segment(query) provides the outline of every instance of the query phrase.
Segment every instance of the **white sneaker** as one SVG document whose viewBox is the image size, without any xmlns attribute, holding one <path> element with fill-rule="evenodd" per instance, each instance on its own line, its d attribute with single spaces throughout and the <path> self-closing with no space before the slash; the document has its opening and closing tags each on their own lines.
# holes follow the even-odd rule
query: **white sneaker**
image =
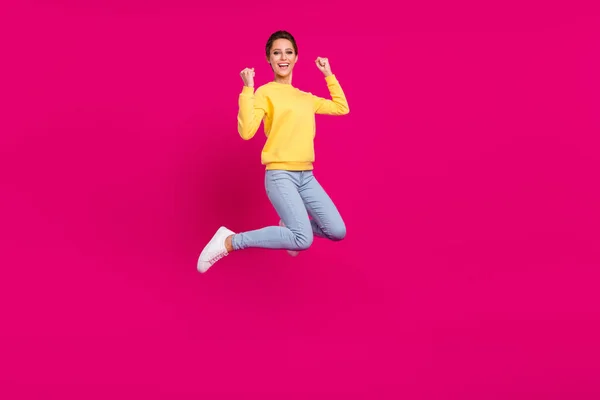
<svg viewBox="0 0 600 400">
<path fill-rule="evenodd" d="M 295 257 L 299 254 L 299 251 L 287 250 L 286 250 L 290 256 Z M 285 225 L 282 220 L 280 220 L 279 225 L 281 227 L 285 227 Z"/>
<path fill-rule="evenodd" d="M 227 237 L 234 234 L 234 232 L 222 226 L 217 231 L 202 251 L 198 259 L 197 268 L 200 273 L 204 273 L 220 259 L 228 255 L 225 245 L 225 241 Z"/>
</svg>

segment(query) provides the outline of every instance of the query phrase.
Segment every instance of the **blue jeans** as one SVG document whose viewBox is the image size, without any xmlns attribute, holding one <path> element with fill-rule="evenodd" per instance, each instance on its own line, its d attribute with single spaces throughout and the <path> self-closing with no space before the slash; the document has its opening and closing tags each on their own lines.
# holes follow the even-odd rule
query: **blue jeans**
<svg viewBox="0 0 600 400">
<path fill-rule="evenodd" d="M 270 226 L 255 230 L 235 234 L 232 239 L 232 245 L 235 250 L 250 248 L 282 249 L 291 250 L 307 250 L 313 242 L 314 235 L 336 241 L 342 240 L 346 234 L 345 224 L 334 203 L 316 179 L 312 171 L 267 170 L 265 174 L 265 186 L 268 197 L 286 227 Z"/>
</svg>

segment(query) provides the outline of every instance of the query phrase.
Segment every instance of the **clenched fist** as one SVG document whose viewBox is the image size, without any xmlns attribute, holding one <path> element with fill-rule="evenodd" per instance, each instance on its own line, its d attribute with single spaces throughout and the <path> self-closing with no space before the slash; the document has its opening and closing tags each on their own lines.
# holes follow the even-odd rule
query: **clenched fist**
<svg viewBox="0 0 600 400">
<path fill-rule="evenodd" d="M 320 71 L 324 73 L 325 77 L 326 76 L 332 75 L 331 67 L 330 66 L 328 58 L 318 57 L 315 61 L 315 62 Z"/>
<path fill-rule="evenodd" d="M 254 68 L 246 68 L 240 72 L 240 75 L 243 81 L 245 86 L 252 87 L 254 87 L 254 77 L 255 75 Z"/>
</svg>

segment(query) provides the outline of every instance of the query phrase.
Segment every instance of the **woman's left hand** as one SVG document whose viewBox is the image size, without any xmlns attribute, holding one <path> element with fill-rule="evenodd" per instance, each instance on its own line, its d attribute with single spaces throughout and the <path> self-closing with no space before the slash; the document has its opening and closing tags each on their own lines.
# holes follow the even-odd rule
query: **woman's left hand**
<svg viewBox="0 0 600 400">
<path fill-rule="evenodd" d="M 320 71 L 324 73 L 325 76 L 329 76 L 332 75 L 331 67 L 330 66 L 328 58 L 318 57 L 315 61 L 316 64 Z"/>
</svg>

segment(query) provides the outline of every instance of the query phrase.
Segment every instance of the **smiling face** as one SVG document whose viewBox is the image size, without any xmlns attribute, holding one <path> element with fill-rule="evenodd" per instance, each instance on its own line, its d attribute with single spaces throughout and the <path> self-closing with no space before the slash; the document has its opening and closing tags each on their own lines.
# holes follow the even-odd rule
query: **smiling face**
<svg viewBox="0 0 600 400">
<path fill-rule="evenodd" d="M 278 39 L 273 42 L 269 54 L 268 61 L 271 65 L 276 75 L 283 78 L 288 77 L 291 73 L 297 60 L 297 54 L 291 41 L 287 39 Z"/>
</svg>

